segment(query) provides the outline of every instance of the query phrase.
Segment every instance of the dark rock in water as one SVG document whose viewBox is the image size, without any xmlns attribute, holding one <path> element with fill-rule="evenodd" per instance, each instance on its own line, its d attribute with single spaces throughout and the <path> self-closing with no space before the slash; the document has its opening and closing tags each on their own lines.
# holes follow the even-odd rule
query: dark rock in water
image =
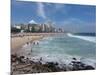
<svg viewBox="0 0 100 75">
<path fill-rule="evenodd" d="M 20 57 L 16 57 L 16 61 L 18 61 L 20 63 L 24 63 L 26 62 L 22 60 L 24 60 L 24 56 L 18 56 Z"/>
<path fill-rule="evenodd" d="M 76 60 L 78 59 L 74 58 L 73 57 L 73 61 L 71 61 L 70 65 L 71 63 L 73 67 L 72 70 L 83 70 L 85 66 L 86 65 L 81 62 Z"/>
<path fill-rule="evenodd" d="M 82 64 L 82 62 L 78 61 L 71 61 L 71 63 L 76 64 Z"/>
<path fill-rule="evenodd" d="M 34 62 L 32 61 L 30 61 L 30 64 L 34 64 Z"/>
<path fill-rule="evenodd" d="M 73 62 L 73 64 L 77 62 L 75 61 L 71 61 L 72 64 Z"/>
<path fill-rule="evenodd" d="M 56 63 L 50 62 L 45 63 L 49 66 L 48 67 L 52 68 L 53 66 L 54 68 L 55 64 Z"/>
<path fill-rule="evenodd" d="M 89 65 L 84 68 L 86 70 L 94 70 L 95 68 Z"/>
<path fill-rule="evenodd" d="M 56 72 L 60 70 L 61 69 L 57 67 L 58 63 L 56 62 L 57 63 L 51 62 L 47 62 L 46 64 L 49 69 L 51 69 L 52 72 Z"/>
<path fill-rule="evenodd" d="M 91 70 L 95 69 L 95 68 L 89 65 L 85 66 L 87 65 L 79 61 L 72 61 L 70 64 L 72 63 L 73 68 L 72 69 L 73 71 L 80 70 Z"/>
<path fill-rule="evenodd" d="M 85 64 L 84 63 L 80 63 L 81 68 L 82 67 L 85 67 Z"/>
<path fill-rule="evenodd" d="M 24 59 L 25 57 L 24 56 L 20 56 L 20 58 Z"/>
<path fill-rule="evenodd" d="M 42 61 L 42 57 L 41 56 L 40 61 Z"/>
<path fill-rule="evenodd" d="M 75 62 L 78 64 L 82 64 L 83 63 L 79 61 Z"/>
<path fill-rule="evenodd" d="M 56 65 L 58 65 L 57 61 L 55 64 Z"/>
<path fill-rule="evenodd" d="M 72 58 L 74 60 L 78 60 L 76 58 Z"/>
<path fill-rule="evenodd" d="M 59 64 L 56 62 L 49 62 L 45 63 L 47 64 L 55 66 Z"/>
</svg>

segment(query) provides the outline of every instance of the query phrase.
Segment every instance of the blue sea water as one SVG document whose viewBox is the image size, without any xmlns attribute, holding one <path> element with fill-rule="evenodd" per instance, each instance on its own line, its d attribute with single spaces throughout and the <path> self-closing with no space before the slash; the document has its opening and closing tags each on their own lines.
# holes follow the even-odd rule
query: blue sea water
<svg viewBox="0 0 100 75">
<path fill-rule="evenodd" d="M 35 57 L 33 58 L 42 57 L 44 61 L 57 61 L 57 62 L 66 64 L 70 62 L 73 57 L 74 57 L 81 61 L 90 65 L 91 65 L 95 66 L 96 54 L 96 37 L 94 36 L 82 36 L 81 34 L 81 36 L 69 34 L 63 34 L 61 35 L 61 34 L 59 35 L 46 37 L 40 40 L 39 41 L 39 45 L 32 45 L 32 53 L 33 51 L 32 56 Z"/>
</svg>

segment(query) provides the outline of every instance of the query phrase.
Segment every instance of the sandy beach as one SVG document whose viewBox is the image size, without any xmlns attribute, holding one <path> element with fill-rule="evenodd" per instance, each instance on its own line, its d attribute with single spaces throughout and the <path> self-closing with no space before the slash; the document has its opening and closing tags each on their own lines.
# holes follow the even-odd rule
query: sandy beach
<svg viewBox="0 0 100 75">
<path fill-rule="evenodd" d="M 12 37 L 11 40 L 11 53 L 13 54 L 18 52 L 18 49 L 19 51 L 21 47 L 25 44 L 29 42 L 31 42 L 35 40 L 38 40 L 43 38 L 44 37 L 40 35 L 36 36 L 38 35 L 34 35 L 30 36 L 20 36 Z"/>
</svg>

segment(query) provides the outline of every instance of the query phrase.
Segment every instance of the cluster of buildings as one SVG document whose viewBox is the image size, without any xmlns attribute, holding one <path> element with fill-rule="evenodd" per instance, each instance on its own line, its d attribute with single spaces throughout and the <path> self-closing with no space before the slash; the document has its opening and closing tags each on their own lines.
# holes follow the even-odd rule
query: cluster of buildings
<svg viewBox="0 0 100 75">
<path fill-rule="evenodd" d="M 17 24 L 19 25 L 15 24 L 17 25 L 12 25 L 12 28 L 20 29 L 20 32 L 64 32 L 64 30 L 60 28 L 56 29 L 57 28 L 53 27 L 53 23 L 52 22 L 48 22 L 44 24 L 38 24 L 33 21 L 32 23 L 32 21 L 27 24 Z"/>
</svg>

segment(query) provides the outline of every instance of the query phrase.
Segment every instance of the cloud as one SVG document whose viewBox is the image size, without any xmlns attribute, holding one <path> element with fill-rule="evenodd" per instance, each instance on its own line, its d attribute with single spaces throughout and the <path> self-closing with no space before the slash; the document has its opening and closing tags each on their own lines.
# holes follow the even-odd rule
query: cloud
<svg viewBox="0 0 100 75">
<path fill-rule="evenodd" d="M 37 11 L 38 15 L 42 17 L 44 19 L 46 19 L 45 9 L 44 8 L 44 4 L 42 3 L 37 3 Z"/>
<path fill-rule="evenodd" d="M 45 3 L 45 4 L 41 2 L 37 3 L 37 14 L 40 18 L 41 17 L 46 20 L 48 18 L 53 17 L 57 17 L 53 15 L 56 15 L 58 13 L 63 14 L 67 14 L 70 8 L 68 8 L 70 7 L 66 8 L 66 10 L 60 11 L 65 8 L 65 5 L 63 4 L 59 4 L 49 3 Z M 65 11 L 67 10 L 67 12 Z"/>
</svg>

